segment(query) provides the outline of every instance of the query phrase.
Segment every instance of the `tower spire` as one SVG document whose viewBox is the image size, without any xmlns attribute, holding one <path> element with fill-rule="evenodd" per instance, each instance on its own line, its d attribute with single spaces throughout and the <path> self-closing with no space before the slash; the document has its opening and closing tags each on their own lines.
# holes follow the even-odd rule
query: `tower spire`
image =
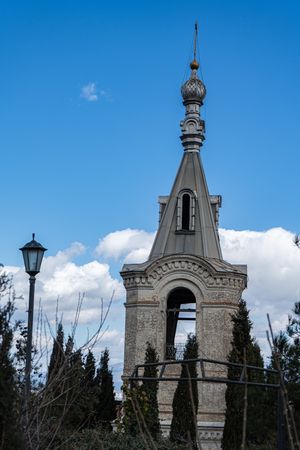
<svg viewBox="0 0 300 450">
<path fill-rule="evenodd" d="M 217 229 L 218 215 L 218 210 L 221 205 L 221 196 L 210 197 L 199 153 L 200 148 L 204 140 L 205 123 L 200 117 L 200 108 L 203 103 L 206 92 L 205 86 L 198 77 L 197 72 L 199 65 L 196 59 L 197 25 L 195 23 L 194 48 L 194 59 L 191 64 L 191 77 L 183 84 L 181 91 L 185 108 L 185 117 L 180 124 L 182 132 L 181 139 L 184 149 L 184 154 L 169 197 L 160 197 L 160 225 L 149 257 L 150 261 L 171 254 L 187 254 L 202 257 L 222 260 L 222 256 Z"/>
</svg>

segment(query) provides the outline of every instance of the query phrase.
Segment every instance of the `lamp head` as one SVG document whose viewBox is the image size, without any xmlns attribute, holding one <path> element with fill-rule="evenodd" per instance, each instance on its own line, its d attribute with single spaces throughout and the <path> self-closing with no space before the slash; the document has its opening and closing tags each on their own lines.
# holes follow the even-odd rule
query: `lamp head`
<svg viewBox="0 0 300 450">
<path fill-rule="evenodd" d="M 27 272 L 30 276 L 34 276 L 39 273 L 44 253 L 47 249 L 45 248 L 39 243 L 35 239 L 35 235 L 33 232 L 32 240 L 19 249 L 22 251 L 26 274 Z"/>
</svg>

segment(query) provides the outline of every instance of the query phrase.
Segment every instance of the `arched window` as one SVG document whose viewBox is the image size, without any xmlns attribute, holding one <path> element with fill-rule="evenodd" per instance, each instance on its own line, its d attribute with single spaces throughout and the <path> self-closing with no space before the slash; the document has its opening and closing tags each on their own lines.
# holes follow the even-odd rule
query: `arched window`
<svg viewBox="0 0 300 450">
<path fill-rule="evenodd" d="M 183 349 L 188 333 L 192 332 L 195 333 L 195 326 L 196 300 L 194 295 L 188 288 L 178 287 L 171 291 L 168 297 L 167 304 L 167 316 L 166 339 L 166 359 L 182 359 L 183 355 Z"/>
<path fill-rule="evenodd" d="M 182 230 L 190 230 L 190 207 L 191 199 L 189 194 L 188 193 L 184 193 L 182 197 L 182 222 Z"/>
<path fill-rule="evenodd" d="M 179 193 L 177 204 L 177 231 L 194 231 L 195 227 L 195 196 L 193 192 L 189 190 L 184 190 Z"/>
</svg>

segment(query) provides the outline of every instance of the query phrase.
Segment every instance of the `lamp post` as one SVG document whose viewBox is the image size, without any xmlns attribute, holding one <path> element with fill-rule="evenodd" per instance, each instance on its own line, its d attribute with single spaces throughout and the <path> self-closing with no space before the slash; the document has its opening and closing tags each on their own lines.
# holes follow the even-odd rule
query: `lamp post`
<svg viewBox="0 0 300 450">
<path fill-rule="evenodd" d="M 47 249 L 35 240 L 35 235 L 33 232 L 32 240 L 20 249 L 22 251 L 26 273 L 30 274 L 29 275 L 29 298 L 28 317 L 27 338 L 26 353 L 25 376 L 25 401 L 27 406 L 27 402 L 30 392 L 31 386 L 31 382 L 30 378 L 31 374 L 31 362 L 32 342 L 33 320 L 34 302 L 35 280 L 35 276 L 39 273 L 44 253 Z"/>
</svg>

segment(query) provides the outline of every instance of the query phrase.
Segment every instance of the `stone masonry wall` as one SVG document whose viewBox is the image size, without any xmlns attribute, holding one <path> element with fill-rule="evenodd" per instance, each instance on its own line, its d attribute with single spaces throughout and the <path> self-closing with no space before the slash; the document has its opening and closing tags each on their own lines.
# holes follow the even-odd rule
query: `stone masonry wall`
<svg viewBox="0 0 300 450">
<path fill-rule="evenodd" d="M 185 263 L 181 262 L 179 257 L 173 256 L 172 262 L 169 256 L 167 262 L 161 261 L 159 267 L 148 267 L 142 272 L 137 274 L 129 272 L 122 274 L 127 292 L 126 311 L 125 352 L 124 376 L 130 376 L 136 364 L 144 363 L 146 344 L 148 340 L 157 350 L 160 362 L 165 359 L 166 334 L 166 318 L 167 298 L 171 291 L 178 287 L 183 287 L 188 289 L 193 293 L 196 300 L 196 332 L 199 348 L 199 357 L 203 357 L 225 361 L 230 350 L 232 329 L 231 315 L 237 308 L 239 299 L 246 284 L 246 275 L 241 273 L 231 273 L 227 270 L 216 272 L 210 269 L 201 258 L 190 257 L 185 256 Z M 199 382 L 199 400 L 198 421 L 208 423 L 222 423 L 224 419 L 225 405 L 225 385 Z M 160 419 L 170 421 L 172 413 L 172 402 L 177 383 L 173 382 L 161 382 L 159 388 Z M 226 376 L 226 369 L 222 366 L 205 365 L 206 375 Z M 181 369 L 179 365 L 167 369 L 170 374 L 179 376 Z"/>
</svg>

